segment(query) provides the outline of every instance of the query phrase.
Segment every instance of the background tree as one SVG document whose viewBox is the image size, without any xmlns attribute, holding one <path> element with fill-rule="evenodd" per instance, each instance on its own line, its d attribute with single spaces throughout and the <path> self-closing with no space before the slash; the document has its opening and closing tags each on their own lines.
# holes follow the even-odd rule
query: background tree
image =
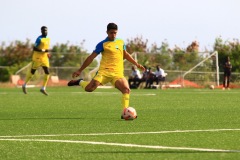
<svg viewBox="0 0 240 160">
<path fill-rule="evenodd" d="M 231 41 L 224 41 L 221 37 L 217 37 L 215 40 L 214 46 L 214 50 L 218 51 L 219 63 L 220 71 L 223 72 L 223 65 L 226 60 L 226 57 L 229 56 L 231 60 L 232 66 L 232 71 L 235 72 L 239 72 L 240 70 L 240 44 L 238 39 L 234 39 Z"/>
<path fill-rule="evenodd" d="M 12 42 L 8 45 L 6 45 L 3 41 L 0 47 L 0 66 L 4 66 L 0 68 L 0 81 L 5 82 L 5 81 L 9 81 L 11 75 L 15 73 L 20 69 L 27 65 L 27 64 L 31 62 L 32 55 L 33 51 L 33 42 L 32 44 L 28 38 L 26 42 L 16 41 Z M 53 46 L 52 49 L 50 61 L 50 69 L 55 66 L 56 67 L 62 67 L 66 66 L 71 67 L 78 67 L 82 64 L 84 59 L 89 55 L 84 49 L 83 46 L 84 41 L 83 41 L 78 45 L 69 45 L 68 43 L 62 44 L 58 44 Z M 98 63 L 97 63 L 96 59 L 90 66 L 91 67 L 96 67 Z M 66 74 L 70 74 L 68 73 L 72 71 L 65 70 Z"/>
</svg>

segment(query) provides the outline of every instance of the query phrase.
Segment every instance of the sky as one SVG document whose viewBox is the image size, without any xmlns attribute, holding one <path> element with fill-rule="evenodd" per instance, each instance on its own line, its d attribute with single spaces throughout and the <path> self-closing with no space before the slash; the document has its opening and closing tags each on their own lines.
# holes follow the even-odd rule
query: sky
<svg viewBox="0 0 240 160">
<path fill-rule="evenodd" d="M 213 46 L 216 38 L 221 36 L 223 40 L 231 40 L 240 38 L 240 0 L 43 0 L 39 1 L 33 0 L 1 0 L 0 18 L 1 22 L 0 33 L 0 43 L 4 42 L 9 43 L 16 40 L 26 41 L 26 39 L 30 39 L 33 44 L 37 37 L 41 34 L 40 29 L 43 25 L 48 26 L 48 35 L 51 39 L 51 46 L 60 43 L 67 43 L 76 45 L 80 45 L 83 40 L 85 41 L 83 46 L 88 52 L 92 52 L 95 48 L 96 44 L 106 38 L 106 27 L 108 23 L 113 22 L 118 25 L 118 37 L 126 41 L 141 36 L 144 40 L 148 39 L 149 48 L 154 43 L 161 47 L 162 42 L 167 41 L 171 49 L 176 45 L 182 48 L 186 48 L 192 41 L 197 40 L 200 45 L 200 50 L 213 50 Z"/>
</svg>

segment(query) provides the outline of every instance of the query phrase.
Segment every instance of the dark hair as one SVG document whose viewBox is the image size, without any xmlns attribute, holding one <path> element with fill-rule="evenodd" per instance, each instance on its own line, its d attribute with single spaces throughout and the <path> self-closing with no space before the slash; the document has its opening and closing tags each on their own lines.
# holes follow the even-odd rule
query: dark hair
<svg viewBox="0 0 240 160">
<path fill-rule="evenodd" d="M 48 27 L 45 26 L 42 26 L 41 29 L 42 30 Z"/>
<path fill-rule="evenodd" d="M 109 23 L 107 26 L 107 31 L 111 30 L 112 29 L 118 30 L 118 26 L 114 23 Z"/>
</svg>

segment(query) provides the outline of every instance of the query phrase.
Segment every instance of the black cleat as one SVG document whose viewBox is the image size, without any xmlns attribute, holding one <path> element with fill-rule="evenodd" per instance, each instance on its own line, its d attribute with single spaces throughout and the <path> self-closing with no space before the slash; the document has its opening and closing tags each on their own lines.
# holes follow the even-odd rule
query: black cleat
<svg viewBox="0 0 240 160">
<path fill-rule="evenodd" d="M 48 96 L 48 94 L 45 90 L 41 89 L 40 88 L 40 92 L 47 96 Z"/>
<path fill-rule="evenodd" d="M 22 85 L 22 90 L 24 94 L 27 94 L 27 91 L 26 86 Z"/>
<path fill-rule="evenodd" d="M 122 115 L 121 118 L 122 119 L 124 119 Z"/>
<path fill-rule="evenodd" d="M 84 79 L 79 79 L 77 80 L 72 80 L 68 82 L 68 86 L 78 86 L 80 81 Z"/>
</svg>

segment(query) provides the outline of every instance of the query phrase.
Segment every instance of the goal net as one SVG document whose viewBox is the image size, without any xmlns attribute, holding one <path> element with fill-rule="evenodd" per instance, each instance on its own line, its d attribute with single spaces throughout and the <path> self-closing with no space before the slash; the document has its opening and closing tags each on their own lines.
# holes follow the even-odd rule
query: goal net
<svg viewBox="0 0 240 160">
<path fill-rule="evenodd" d="M 187 86 L 186 81 L 187 80 L 191 81 L 195 83 L 201 87 L 206 87 L 210 85 L 220 86 L 219 85 L 219 71 L 218 56 L 218 52 L 216 51 L 212 53 L 203 53 L 205 56 L 203 60 L 197 64 L 187 71 L 182 75 L 182 86 L 185 87 Z"/>
</svg>

